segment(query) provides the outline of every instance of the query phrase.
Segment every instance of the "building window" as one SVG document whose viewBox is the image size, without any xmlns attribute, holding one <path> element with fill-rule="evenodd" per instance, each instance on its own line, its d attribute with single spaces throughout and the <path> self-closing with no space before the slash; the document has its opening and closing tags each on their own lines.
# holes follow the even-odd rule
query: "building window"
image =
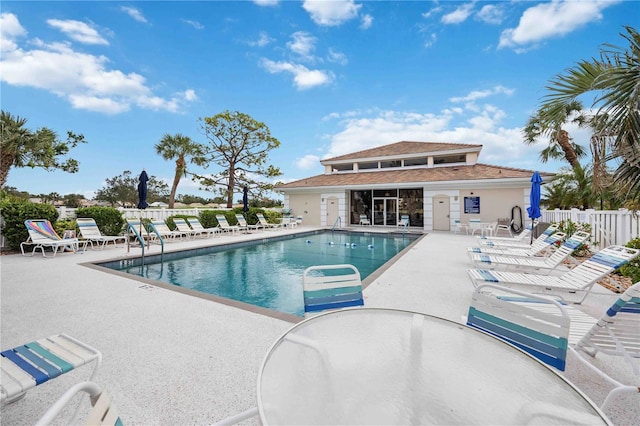
<svg viewBox="0 0 640 426">
<path fill-rule="evenodd" d="M 466 161 L 466 157 L 465 153 L 460 155 L 452 155 L 448 156 L 434 157 L 434 165 L 448 164 L 455 163 L 462 163 Z"/>
<path fill-rule="evenodd" d="M 408 159 L 404 160 L 404 165 L 405 167 L 427 165 L 428 161 L 427 157 L 423 157 L 421 158 L 416 158 Z"/>
<path fill-rule="evenodd" d="M 332 165 L 332 168 L 333 172 L 352 171 L 353 171 L 353 164 L 349 163 L 351 164 L 338 164 Z"/>
<path fill-rule="evenodd" d="M 408 215 L 410 220 L 410 226 L 424 227 L 424 213 L 423 188 L 417 188 L 415 189 L 400 189 L 399 194 L 398 213 L 400 218 L 403 215 Z"/>
<path fill-rule="evenodd" d="M 376 169 L 378 168 L 378 162 L 364 162 L 362 163 L 358 163 L 358 168 L 359 170 Z"/>
<path fill-rule="evenodd" d="M 383 168 L 396 168 L 401 167 L 401 161 L 397 160 L 392 160 L 394 161 L 384 161 L 380 162 L 380 167 Z"/>
<path fill-rule="evenodd" d="M 371 189 L 366 191 L 351 191 L 351 211 L 350 224 L 354 225 L 358 225 L 360 222 L 360 215 L 366 215 L 373 224 L 373 220 L 371 212 L 372 206 L 372 193 Z"/>
</svg>

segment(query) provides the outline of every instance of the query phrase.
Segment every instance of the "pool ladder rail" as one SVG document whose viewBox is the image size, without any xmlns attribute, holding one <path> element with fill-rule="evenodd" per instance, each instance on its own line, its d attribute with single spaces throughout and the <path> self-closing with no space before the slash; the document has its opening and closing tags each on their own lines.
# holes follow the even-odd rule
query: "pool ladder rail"
<svg viewBox="0 0 640 426">
<path fill-rule="evenodd" d="M 127 228 L 127 232 L 130 236 L 132 232 L 132 235 L 137 239 L 141 246 L 142 252 L 141 256 L 142 264 L 141 266 L 144 266 L 145 256 L 145 240 L 141 233 L 143 229 L 146 234 L 148 241 L 149 246 L 152 243 L 150 242 L 149 227 L 155 233 L 160 243 L 161 247 L 161 262 L 163 261 L 164 247 L 164 241 L 161 235 L 154 226 L 153 223 L 149 223 L 146 227 L 142 224 L 142 221 L 138 222 L 128 222 Z M 130 249 L 129 239 L 127 239 L 127 253 Z"/>
</svg>

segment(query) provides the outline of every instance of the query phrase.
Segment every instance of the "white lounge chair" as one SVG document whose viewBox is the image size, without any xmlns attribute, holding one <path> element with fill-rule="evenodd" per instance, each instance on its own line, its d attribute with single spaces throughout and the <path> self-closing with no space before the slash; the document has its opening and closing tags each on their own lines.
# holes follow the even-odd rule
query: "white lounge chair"
<svg viewBox="0 0 640 426">
<path fill-rule="evenodd" d="M 43 257 L 50 257 L 45 254 L 45 248 L 50 248 L 54 251 L 51 257 L 55 257 L 59 250 L 62 251 L 69 250 L 75 253 L 79 248 L 79 241 L 77 238 L 65 239 L 61 238 L 56 232 L 49 220 L 43 219 L 36 219 L 34 220 L 27 220 L 24 222 L 29 235 L 28 239 L 20 244 L 21 252 L 23 256 L 33 256 L 36 250 L 40 249 L 42 253 Z M 33 246 L 31 254 L 25 254 L 24 246 Z"/>
<path fill-rule="evenodd" d="M 280 223 L 276 224 L 268 222 L 262 213 L 256 213 L 256 216 L 259 222 L 264 228 L 269 229 L 277 229 L 282 227 L 282 223 L 281 225 Z"/>
<path fill-rule="evenodd" d="M 501 256 L 482 254 L 471 254 L 470 257 L 473 263 L 478 267 L 482 266 L 486 268 L 493 269 L 497 268 L 533 271 L 547 274 L 561 265 L 563 261 L 569 258 L 573 252 L 584 244 L 590 237 L 589 233 L 578 231 L 565 241 L 555 250 L 553 254 L 546 258 L 536 257 Z"/>
<path fill-rule="evenodd" d="M 601 406 L 603 410 L 607 409 L 616 396 L 622 393 L 639 393 L 640 370 L 640 281 L 628 288 L 598 320 L 569 305 L 561 305 L 570 318 L 570 328 L 568 340 L 570 350 L 575 354 L 577 359 L 613 386 Z M 634 384 L 624 384 L 613 378 L 588 360 L 585 354 L 595 358 L 598 352 L 622 357 L 632 370 L 636 380 Z M 497 297 L 510 303 L 509 309 L 521 310 L 525 309 L 529 312 L 541 313 L 548 316 L 553 315 L 556 310 L 554 304 L 529 294 L 523 293 L 515 297 L 502 295 Z M 494 292 L 503 293 L 505 289 L 494 286 L 479 286 L 477 292 L 482 287 L 490 287 Z"/>
<path fill-rule="evenodd" d="M 313 266 L 306 269 L 303 274 L 303 292 L 305 316 L 316 314 L 324 311 L 364 305 L 360 273 L 353 265 L 345 264 L 338 265 L 327 265 Z M 344 273 L 336 275 L 335 271 L 340 271 Z"/>
<path fill-rule="evenodd" d="M 83 365 L 96 362 L 88 380 L 94 380 L 101 361 L 101 353 L 96 349 L 65 334 L 58 334 L 10 349 L 2 351 L 1 363 L 2 377 L 0 384 L 0 400 L 4 403 L 13 402 L 23 397 L 26 392 L 35 387 Z"/>
<path fill-rule="evenodd" d="M 161 220 L 153 220 L 149 225 L 149 232 L 152 236 L 154 235 L 159 237 L 171 239 L 180 238 L 180 239 L 188 237 L 188 233 L 177 230 L 171 230 L 165 222 Z"/>
<path fill-rule="evenodd" d="M 216 233 L 220 231 L 220 227 L 209 227 L 205 228 L 199 220 L 200 219 L 194 218 L 187 218 L 187 222 L 188 222 L 192 229 L 207 234 L 207 236 L 215 235 Z"/>
<path fill-rule="evenodd" d="M 185 219 L 181 218 L 175 218 L 174 216 L 173 221 L 176 226 L 177 230 L 184 233 L 187 237 L 187 238 L 200 236 L 204 236 L 205 232 L 201 230 L 194 229 L 187 223 Z"/>
<path fill-rule="evenodd" d="M 69 388 L 37 422 L 38 425 L 47 425 L 52 424 L 54 420 L 73 399 L 79 392 L 85 392 L 89 395 L 91 407 L 85 417 L 84 424 L 89 425 L 118 426 L 122 426 L 123 423 L 118 416 L 116 409 L 112 402 L 110 395 L 95 383 L 86 381 L 79 383 Z"/>
<path fill-rule="evenodd" d="M 565 371 L 570 323 L 570 319 L 565 309 L 555 300 L 542 296 L 531 295 L 511 289 L 502 289 L 498 286 L 486 285 L 479 285 L 473 294 L 467 318 L 467 325 L 479 329 L 502 339 L 561 371 Z M 544 312 L 524 306 L 514 305 L 487 292 L 488 288 L 497 291 L 507 291 L 522 297 L 526 296 L 529 300 L 548 303 L 555 312 Z"/>
<path fill-rule="evenodd" d="M 515 238 L 491 237 L 476 237 L 479 245 L 498 248 L 509 247 L 525 247 L 531 245 L 532 241 L 527 241 L 525 237 L 521 239 Z M 539 240 L 543 240 L 547 237 L 558 231 L 558 224 L 552 224 L 542 233 L 534 241 Z M 530 236 L 530 231 L 528 233 Z"/>
<path fill-rule="evenodd" d="M 115 247 L 120 240 L 124 244 L 126 243 L 127 237 L 122 235 L 118 236 L 111 236 L 103 235 L 93 218 L 77 218 L 76 222 L 78 226 L 81 239 L 89 243 L 92 249 L 94 248 L 94 244 L 95 242 L 99 250 L 103 250 L 111 241 Z"/>
<path fill-rule="evenodd" d="M 569 271 L 559 276 L 548 276 L 533 274 L 477 269 L 468 269 L 468 275 L 474 286 L 487 283 L 491 283 L 506 287 L 521 286 L 541 292 L 560 292 L 572 294 L 577 293 L 584 293 L 583 297 L 576 303 L 581 303 L 589 294 L 594 284 L 605 276 L 640 255 L 640 250 L 614 245 L 602 250 Z"/>
<path fill-rule="evenodd" d="M 467 251 L 470 257 L 474 255 L 508 256 L 511 257 L 531 257 L 539 255 L 549 251 L 556 243 L 560 242 L 565 238 L 566 234 L 562 232 L 557 232 L 543 240 L 537 240 L 530 246 L 497 248 L 485 247 L 469 247 Z"/>
<path fill-rule="evenodd" d="M 225 216 L 217 214 L 216 218 L 222 231 L 226 232 L 230 232 L 234 234 L 242 229 L 241 227 L 234 225 L 233 226 L 229 224 Z"/>
<path fill-rule="evenodd" d="M 402 215 L 401 218 L 397 224 L 397 228 L 398 227 L 408 228 L 410 224 L 410 220 L 408 215 Z"/>
<path fill-rule="evenodd" d="M 363 226 L 364 225 L 371 225 L 371 222 L 367 215 L 361 213 L 359 221 L 359 225 Z"/>
<path fill-rule="evenodd" d="M 248 223 L 242 214 L 236 214 L 236 218 L 239 226 L 244 229 L 247 230 L 252 230 L 250 229 L 257 230 L 259 229 L 263 226 L 259 223 L 255 224 L 252 225 Z"/>
</svg>

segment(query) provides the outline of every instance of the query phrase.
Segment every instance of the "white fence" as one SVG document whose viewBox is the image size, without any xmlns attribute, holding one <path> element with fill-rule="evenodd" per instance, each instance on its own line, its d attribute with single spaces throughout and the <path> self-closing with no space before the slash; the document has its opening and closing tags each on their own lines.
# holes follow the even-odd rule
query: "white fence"
<svg viewBox="0 0 640 426">
<path fill-rule="evenodd" d="M 603 248 L 613 244 L 624 245 L 629 241 L 640 236 L 640 213 L 635 211 L 631 211 L 624 209 L 614 211 L 582 210 L 575 209 L 569 210 L 557 210 L 543 210 L 541 220 L 545 222 L 558 222 L 569 219 L 574 222 L 587 223 L 591 226 L 592 239 L 599 244 L 595 245 L 599 248 Z"/>
<path fill-rule="evenodd" d="M 125 219 L 130 218 L 146 218 L 152 220 L 165 220 L 171 216 L 178 215 L 186 215 L 198 217 L 201 211 L 216 210 L 216 211 L 227 210 L 232 210 L 225 207 L 216 208 L 206 207 L 196 207 L 192 208 L 181 208 L 177 209 L 159 208 L 149 208 L 142 210 L 134 208 L 117 208 L 122 214 Z M 76 208 L 61 207 L 57 207 L 59 215 L 59 219 L 76 219 Z"/>
</svg>

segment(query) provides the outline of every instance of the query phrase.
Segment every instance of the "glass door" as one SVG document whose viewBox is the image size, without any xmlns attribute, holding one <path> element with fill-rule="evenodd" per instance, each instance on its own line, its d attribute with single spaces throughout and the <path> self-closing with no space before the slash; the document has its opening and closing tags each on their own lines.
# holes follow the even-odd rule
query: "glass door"
<svg viewBox="0 0 640 426">
<path fill-rule="evenodd" d="M 398 201 L 396 197 L 385 198 L 373 198 L 373 224 L 381 226 L 395 226 L 397 223 L 397 211 Z"/>
</svg>

